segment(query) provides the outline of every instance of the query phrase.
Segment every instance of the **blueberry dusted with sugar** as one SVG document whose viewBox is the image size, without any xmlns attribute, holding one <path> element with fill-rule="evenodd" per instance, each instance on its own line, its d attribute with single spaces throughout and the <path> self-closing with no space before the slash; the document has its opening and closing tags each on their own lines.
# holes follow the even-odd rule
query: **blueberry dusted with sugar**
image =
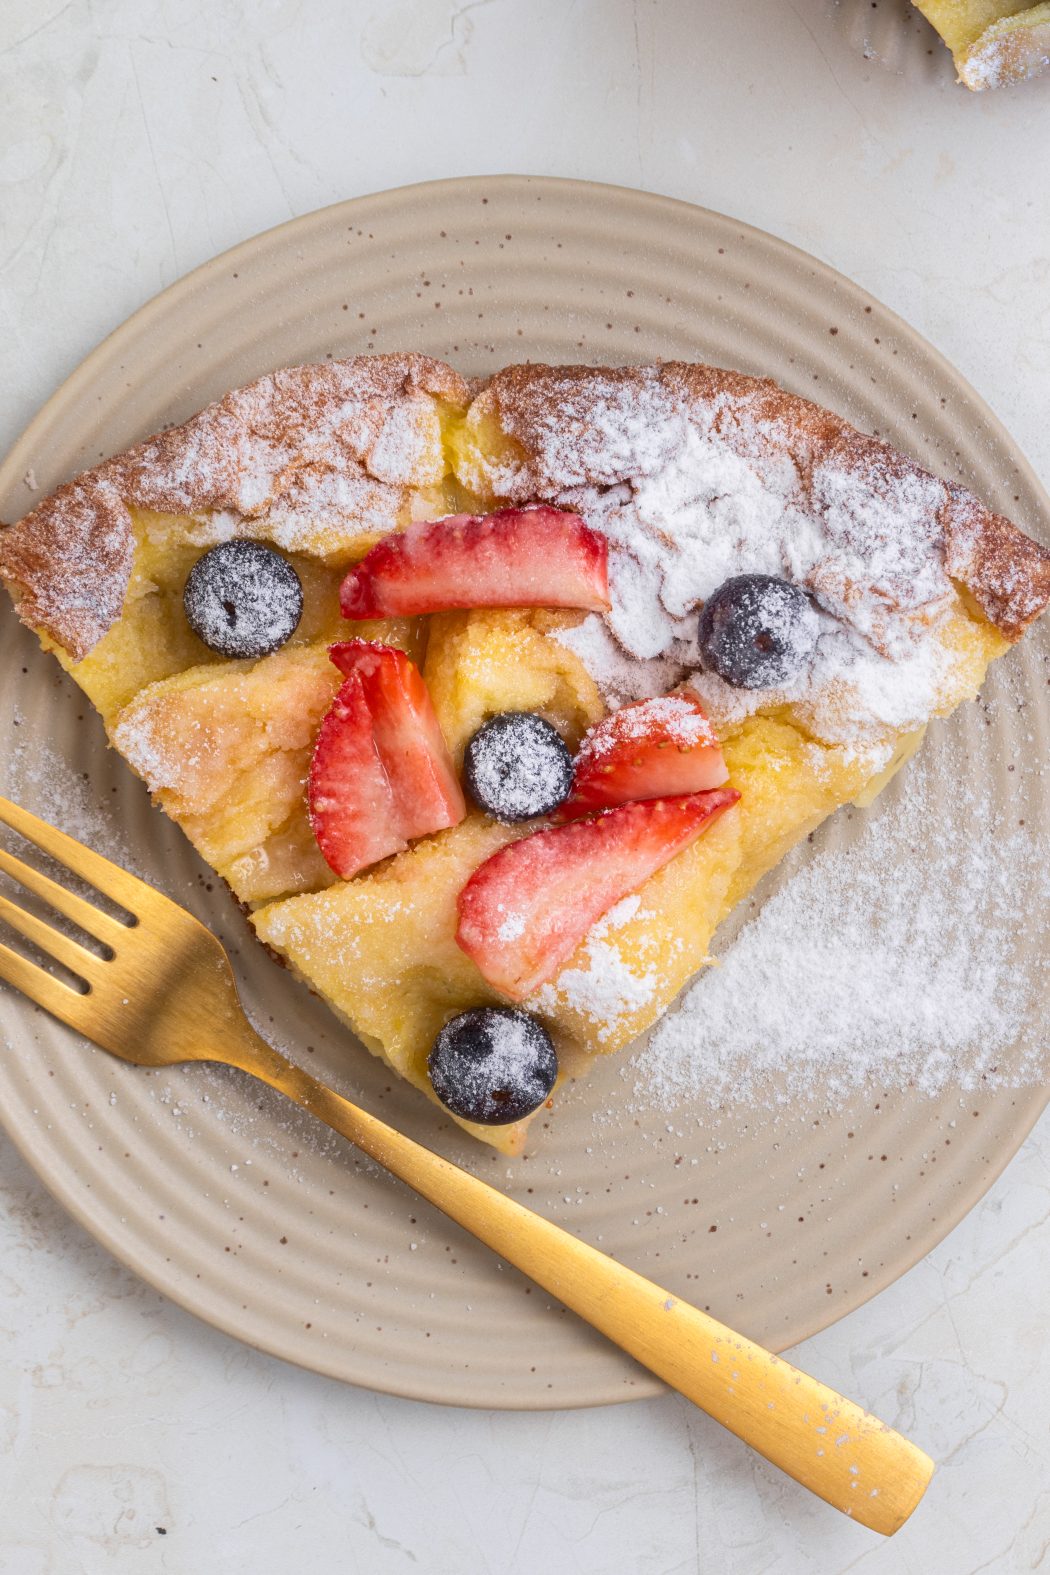
<svg viewBox="0 0 1050 1575">
<path fill-rule="evenodd" d="M 572 788 L 573 759 L 556 729 L 539 715 L 527 712 L 506 712 L 493 717 L 474 734 L 465 753 L 465 779 L 470 796 L 481 809 L 503 823 L 515 823 L 548 813 L 564 801 Z"/>
<path fill-rule="evenodd" d="M 194 632 L 213 652 L 232 658 L 258 658 L 280 649 L 297 629 L 303 610 L 303 589 L 294 567 L 280 554 L 262 543 L 237 538 L 207 550 L 194 564 L 187 579 L 183 599 L 187 619 Z"/>
<path fill-rule="evenodd" d="M 557 1056 L 549 1034 L 539 1021 L 523 1010 L 506 1007 L 488 1007 L 469 1010 L 450 1020 L 440 1032 L 429 1055 L 428 1068 L 434 1090 L 446 1107 L 460 1118 L 487 1125 L 503 1125 L 522 1119 L 544 1103 L 553 1088 L 558 1072 Z"/>
<path fill-rule="evenodd" d="M 723 582 L 705 603 L 699 619 L 699 643 L 703 665 L 731 685 L 751 689 L 781 687 L 800 672 L 813 653 L 818 631 L 817 615 L 803 589 L 790 582 L 767 574 L 738 575 Z"/>
</svg>

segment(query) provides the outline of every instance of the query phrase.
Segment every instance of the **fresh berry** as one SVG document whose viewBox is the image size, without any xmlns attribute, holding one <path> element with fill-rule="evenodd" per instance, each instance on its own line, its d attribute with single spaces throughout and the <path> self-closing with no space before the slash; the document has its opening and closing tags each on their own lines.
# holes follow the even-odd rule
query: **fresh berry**
<svg viewBox="0 0 1050 1575">
<path fill-rule="evenodd" d="M 404 849 L 410 840 L 459 823 L 465 812 L 465 803 L 421 675 L 401 650 L 354 640 L 331 648 L 332 659 L 347 676 L 322 722 L 314 748 L 308 783 L 309 818 L 319 847 L 330 867 L 345 880 L 381 859 Z"/>
<path fill-rule="evenodd" d="M 279 649 L 295 632 L 303 611 L 303 593 L 299 577 L 290 562 L 271 548 L 255 541 L 235 539 L 211 548 L 195 562 L 186 581 L 183 598 L 186 617 L 195 634 L 214 652 L 232 658 L 257 658 Z"/>
<path fill-rule="evenodd" d="M 536 832 L 498 851 L 477 868 L 460 893 L 457 943 L 474 961 L 487 981 L 513 1000 L 522 1000 L 557 973 L 593 924 L 607 911 L 681 851 L 740 797 L 734 789 L 722 788 L 702 793 L 622 805 L 594 818 Z"/>
<path fill-rule="evenodd" d="M 544 506 L 506 510 L 486 516 L 461 515 L 414 525 L 384 538 L 348 573 L 340 589 L 342 615 L 353 620 L 414 615 L 455 608 L 565 607 L 600 611 L 609 607 L 606 540 L 575 515 Z"/>
<path fill-rule="evenodd" d="M 570 819 L 625 802 L 694 793 L 720 786 L 729 778 L 719 743 L 696 695 L 684 691 L 626 706 L 603 719 L 586 734 L 576 758 L 571 794 L 558 812 L 557 819 Z"/>
<path fill-rule="evenodd" d="M 462 1119 L 489 1125 L 505 1124 L 523 1119 L 542 1104 L 553 1089 L 558 1073 L 557 1055 L 549 1034 L 535 1018 L 518 1008 L 488 1007 L 466 1011 L 444 1025 L 428 1057 L 428 1069 L 434 1090 L 446 1107 Z"/>
<path fill-rule="evenodd" d="M 699 642 L 703 664 L 731 685 L 752 689 L 778 687 L 796 676 L 813 652 L 818 632 L 817 615 L 801 587 L 767 574 L 738 575 L 723 582 L 706 602 L 699 618 Z"/>
<path fill-rule="evenodd" d="M 474 734 L 465 753 L 464 772 L 469 793 L 478 807 L 500 822 L 513 823 L 549 813 L 565 800 L 573 781 L 573 765 L 569 751 L 555 728 L 538 714 L 524 712 L 506 712 L 493 717 Z"/>
<path fill-rule="evenodd" d="M 464 797 L 424 681 L 417 667 L 402 650 L 361 640 L 353 640 L 330 646 L 329 656 L 343 674 L 359 676 L 372 718 L 374 744 L 387 776 L 399 812 L 401 836 L 409 840 L 458 824 L 466 812 Z"/>
<path fill-rule="evenodd" d="M 313 752 L 308 787 L 310 823 L 322 854 L 334 872 L 347 880 L 363 868 L 407 847 L 391 786 L 376 749 L 372 716 L 360 677 L 355 675 L 343 682 L 321 724 Z"/>
</svg>

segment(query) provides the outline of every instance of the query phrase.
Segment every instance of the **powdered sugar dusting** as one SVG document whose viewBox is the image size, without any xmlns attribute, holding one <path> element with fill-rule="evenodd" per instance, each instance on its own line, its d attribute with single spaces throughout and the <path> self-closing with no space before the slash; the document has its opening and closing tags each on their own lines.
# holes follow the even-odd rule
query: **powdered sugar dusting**
<svg viewBox="0 0 1050 1575">
<path fill-rule="evenodd" d="M 1044 18 L 1029 26 L 1005 18 L 990 26 L 958 63 L 960 79 L 973 91 L 997 88 L 1015 81 L 1026 80 L 1050 69 L 1050 24 Z"/>
<path fill-rule="evenodd" d="M 833 446 L 814 454 L 804 476 L 775 424 L 760 418 L 743 399 L 684 400 L 652 371 L 640 371 L 627 383 L 587 382 L 576 396 L 555 389 L 549 421 L 538 418 L 529 436 L 541 446 L 535 469 L 557 489 L 556 501 L 580 513 L 609 540 L 611 611 L 555 636 L 582 659 L 611 705 L 662 692 L 686 675 L 718 721 L 774 704 L 793 703 L 816 735 L 828 743 L 870 748 L 925 721 L 950 686 L 952 662 L 938 633 L 957 599 L 946 566 L 940 519 L 946 496 L 945 483 L 903 462 L 893 466 L 877 446 L 845 461 Z M 814 655 L 782 688 L 741 693 L 702 670 L 696 629 L 700 608 L 720 584 L 738 574 L 772 574 L 806 588 L 815 608 Z M 497 483 L 513 490 L 514 478 L 507 474 Z"/>
<path fill-rule="evenodd" d="M 434 1093 L 457 1117 L 500 1125 L 530 1115 L 549 1095 L 557 1077 L 558 1065 L 554 1046 L 544 1027 L 524 1011 L 508 1008 L 480 1008 L 450 1019 L 439 1032 L 427 1062 Z"/>
<path fill-rule="evenodd" d="M 506 943 L 517 939 L 524 934 L 526 925 L 524 915 L 515 912 L 508 915 L 500 924 L 497 929 L 497 936 L 500 941 Z"/>
<path fill-rule="evenodd" d="M 468 387 L 450 367 L 419 354 L 371 355 L 281 370 L 231 392 L 190 419 L 89 470 L 38 504 L 21 522 L 0 532 L 0 572 L 15 586 L 20 616 L 35 629 L 45 631 L 77 659 L 84 657 L 120 616 L 136 547 L 130 508 L 154 512 L 148 531 L 154 539 L 208 546 L 237 537 L 251 537 L 340 562 L 360 552 L 373 536 L 403 524 L 421 490 L 437 484 L 445 474 L 440 403 L 466 404 Z"/>
<path fill-rule="evenodd" d="M 465 767 L 468 789 L 478 804 L 495 818 L 510 823 L 547 813 L 564 799 L 572 783 L 572 762 L 566 747 L 554 727 L 535 714 L 524 712 L 507 712 L 492 718 L 472 737 L 466 752 Z"/>
<path fill-rule="evenodd" d="M 397 525 L 407 488 L 439 482 L 444 472 L 436 397 L 462 398 L 466 389 L 451 369 L 420 355 L 364 357 L 279 371 L 231 392 L 181 427 L 155 437 L 111 463 L 127 500 L 161 512 L 196 516 L 202 540 L 221 540 L 232 534 L 258 534 L 287 548 L 322 553 L 341 549 L 371 529 L 390 529 Z"/>
<path fill-rule="evenodd" d="M 786 1103 L 820 1087 L 821 1098 L 839 1102 L 864 1083 L 909 1084 L 932 1096 L 949 1084 L 965 1088 L 996 1081 L 1003 1053 L 1039 1022 L 1036 1003 L 1046 984 L 1045 963 L 1035 977 L 1015 960 L 1016 937 L 1040 922 L 1050 895 L 1050 841 L 1020 827 L 1008 832 L 959 785 L 956 804 L 930 814 L 938 783 L 920 762 L 912 766 L 897 802 L 869 823 L 855 847 L 819 854 L 768 902 L 721 959 L 689 988 L 678 1008 L 662 1020 L 626 1070 L 641 1104 L 651 1107 Z M 1022 1082 L 1033 1075 L 1040 1046 L 1030 1041 L 1010 1079 Z M 1016 876 L 1020 868 L 1035 872 L 1041 903 Z"/>
<path fill-rule="evenodd" d="M 687 748 L 714 742 L 715 736 L 707 718 L 681 695 L 668 694 L 650 700 L 637 707 L 628 707 L 617 712 L 615 724 L 599 726 L 590 730 L 581 747 L 580 757 L 600 757 L 630 740 L 647 738 L 655 727 L 668 742 Z"/>
<path fill-rule="evenodd" d="M 212 650 L 231 657 L 258 657 L 282 645 L 296 629 L 303 610 L 303 590 L 295 570 L 288 561 L 259 543 L 236 541 L 213 549 L 197 560 L 189 575 L 184 592 L 185 615 L 194 631 Z"/>
<path fill-rule="evenodd" d="M 606 703 L 614 710 L 629 703 L 664 694 L 684 679 L 690 671 L 688 663 L 673 656 L 639 660 L 628 654 L 618 643 L 604 619 L 596 614 L 590 614 L 578 625 L 554 631 L 551 636 L 578 656 L 601 690 Z"/>
<path fill-rule="evenodd" d="M 609 944 L 608 935 L 636 918 L 641 905 L 641 896 L 636 892 L 616 903 L 590 931 L 583 949 L 587 966 L 563 969 L 555 981 L 535 992 L 529 1003 L 530 1008 L 540 1012 L 554 1012 L 560 1004 L 585 1014 L 592 1022 L 594 1035 L 599 1043 L 609 1040 L 622 1017 L 645 1006 L 651 1000 L 659 981 L 659 969 L 651 964 L 641 972 L 629 966 L 615 947 Z"/>
<path fill-rule="evenodd" d="M 140 859 L 136 857 L 121 826 L 117 823 L 107 804 L 100 800 L 93 784 L 39 737 L 33 735 L 26 744 L 16 743 L 7 754 L 7 791 L 19 802 L 31 804 L 33 811 L 50 823 L 135 873 L 146 875 Z M 24 726 L 24 719 L 15 713 L 16 727 Z"/>
</svg>

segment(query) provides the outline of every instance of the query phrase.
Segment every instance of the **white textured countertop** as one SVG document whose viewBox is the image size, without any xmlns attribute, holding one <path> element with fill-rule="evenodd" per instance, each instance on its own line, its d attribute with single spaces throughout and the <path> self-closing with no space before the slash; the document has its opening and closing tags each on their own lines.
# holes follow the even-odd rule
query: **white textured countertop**
<svg viewBox="0 0 1050 1575">
<path fill-rule="evenodd" d="M 0 449 L 93 344 L 156 291 L 217 251 L 291 216 L 355 194 L 431 177 L 499 171 L 571 175 L 646 187 L 723 210 L 791 240 L 851 275 L 914 323 L 972 380 L 1050 480 L 1050 221 L 1045 150 L 1050 81 L 977 98 L 956 87 L 936 39 L 900 0 L 633 0 L 3 0 L 0 24 Z M 808 1498 L 683 1402 L 670 1398 L 602 1411 L 535 1415 L 460 1412 L 378 1397 L 294 1370 L 209 1330 L 131 1277 L 63 1215 L 5 1142 L 0 1143 L 0 1442 L 2 1575 L 323 1571 L 444 1575 L 675 1575 L 1018 1572 L 1050 1568 L 1050 1128 L 1045 1121 L 987 1197 L 933 1255 L 878 1298 L 799 1350 L 799 1362 L 909 1433 L 941 1462 L 932 1490 L 911 1524 L 889 1545 Z"/>
</svg>

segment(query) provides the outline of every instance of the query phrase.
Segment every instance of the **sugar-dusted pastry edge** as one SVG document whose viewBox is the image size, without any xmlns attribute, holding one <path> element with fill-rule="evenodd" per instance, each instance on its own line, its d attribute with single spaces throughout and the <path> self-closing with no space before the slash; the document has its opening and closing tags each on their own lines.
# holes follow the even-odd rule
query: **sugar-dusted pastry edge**
<svg viewBox="0 0 1050 1575">
<path fill-rule="evenodd" d="M 1010 641 L 1016 641 L 1050 602 L 1050 553 L 1004 516 L 985 507 L 975 495 L 957 483 L 944 481 L 887 443 L 856 428 L 830 410 L 785 390 L 771 380 L 694 363 L 666 362 L 655 371 L 662 386 L 682 405 L 702 408 L 721 438 L 747 458 L 781 455 L 791 458 L 804 490 L 817 465 L 829 462 L 856 476 L 897 481 L 910 478 L 939 485 L 943 492 L 937 520 L 948 575 L 969 592 L 984 616 Z M 653 370 L 642 366 L 608 369 L 528 363 L 501 369 L 475 395 L 493 403 L 497 424 L 525 456 L 514 472 L 509 502 L 547 496 L 564 486 L 564 478 L 551 475 L 544 467 L 542 434 L 550 419 L 552 380 L 563 389 L 574 384 L 585 397 L 588 383 L 639 385 Z M 746 415 L 750 432 L 762 431 L 763 450 L 757 455 L 741 423 Z"/>
<path fill-rule="evenodd" d="M 370 355 L 279 370 L 224 396 L 182 424 L 159 433 L 75 477 L 39 503 L 23 520 L 0 531 L 0 577 L 9 583 L 21 621 L 80 661 L 121 616 L 136 544 L 128 507 L 178 514 L 224 511 L 245 520 L 262 521 L 275 505 L 320 472 L 366 480 L 385 498 L 392 523 L 413 486 L 441 478 L 414 474 L 409 456 L 379 442 L 390 414 L 426 395 L 462 409 L 469 399 L 467 384 L 450 366 L 420 354 Z"/>
<path fill-rule="evenodd" d="M 627 384 L 653 372 L 645 367 L 602 369 L 524 364 L 503 369 L 486 382 L 468 385 L 448 364 L 408 352 L 286 369 L 230 393 L 184 423 L 88 470 L 51 494 L 20 522 L 0 531 L 0 576 L 10 584 L 22 620 L 79 661 L 120 617 L 135 549 L 129 506 L 178 513 L 226 511 L 257 522 L 314 465 L 358 471 L 389 491 L 392 518 L 414 480 L 374 453 L 383 409 L 425 393 L 462 409 L 472 395 L 496 401 L 501 425 L 526 450 L 511 502 L 541 498 L 553 491 L 553 479 L 544 473 L 535 439 L 544 411 L 544 387 L 552 377 L 576 382 L 581 392 L 595 376 Z M 686 401 L 725 411 L 747 409 L 804 477 L 827 458 L 858 473 L 940 480 L 889 445 L 858 430 L 832 412 L 780 388 L 774 381 L 698 364 L 668 362 L 657 369 L 660 380 Z M 948 573 L 972 595 L 985 617 L 1014 641 L 1050 601 L 1050 553 L 957 483 L 939 481 L 944 493 L 939 518 Z M 733 443 L 733 418 L 718 428 Z M 351 402 L 354 420 L 335 424 Z"/>
<path fill-rule="evenodd" d="M 951 51 L 960 82 L 972 91 L 983 91 L 1027 80 L 1050 70 L 1050 5 L 1044 0 L 989 21 L 986 7 L 957 8 L 946 15 L 944 5 L 933 0 L 912 0 L 916 7 L 937 31 Z"/>
<path fill-rule="evenodd" d="M 1050 6 L 1040 3 L 1017 15 L 1003 17 L 986 29 L 972 45 L 954 55 L 960 81 L 973 92 L 1029 80 L 1050 70 Z"/>
</svg>

